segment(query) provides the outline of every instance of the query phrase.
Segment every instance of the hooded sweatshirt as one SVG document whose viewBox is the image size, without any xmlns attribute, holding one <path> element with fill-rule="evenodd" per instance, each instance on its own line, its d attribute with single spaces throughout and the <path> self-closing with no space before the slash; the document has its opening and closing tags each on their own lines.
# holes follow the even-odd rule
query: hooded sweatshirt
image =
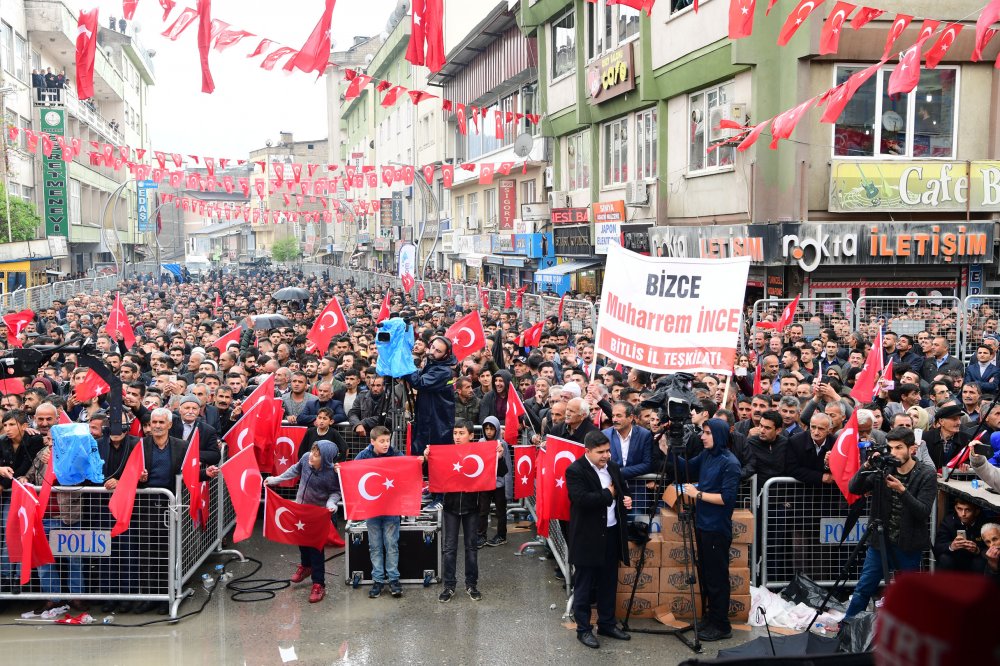
<svg viewBox="0 0 1000 666">
<path fill-rule="evenodd" d="M 740 464 L 732 452 L 728 450 L 729 430 L 728 422 L 718 419 L 711 419 L 706 422 L 713 436 L 713 445 L 711 449 L 706 449 L 688 462 L 678 456 L 677 461 L 679 478 L 683 479 L 685 471 L 690 472 L 691 482 L 697 480 L 698 490 L 704 493 L 721 493 L 724 505 L 713 504 L 703 500 L 696 503 L 696 525 L 699 530 L 732 535 L 732 515 L 736 506 L 741 474 Z"/>
<path fill-rule="evenodd" d="M 500 437 L 500 423 L 496 416 L 489 416 L 483 422 L 483 426 L 488 424 L 493 426 L 497 430 L 493 439 L 502 443 L 504 448 L 504 455 L 498 460 L 497 473 L 496 488 L 501 488 L 505 487 L 510 468 L 507 461 L 509 453 L 509 449 L 507 445 Z M 479 441 L 493 441 L 486 438 L 484 429 L 484 437 Z"/>
<path fill-rule="evenodd" d="M 310 452 L 305 453 L 296 464 L 277 477 L 278 481 L 284 481 L 299 477 L 299 482 L 296 498 L 297 503 L 324 506 L 328 509 L 335 509 L 341 497 L 341 492 L 338 475 L 334 468 L 338 453 L 337 445 L 328 440 L 321 440 L 316 443 L 320 450 L 322 462 L 319 470 L 314 469 L 309 463 Z"/>
<path fill-rule="evenodd" d="M 484 395 L 480 405 L 480 411 L 479 415 L 481 424 L 489 416 L 494 416 L 498 418 L 506 415 L 507 401 L 508 393 L 511 389 L 512 376 L 508 370 L 499 370 L 494 375 L 494 383 L 497 376 L 504 380 L 504 390 L 499 394 L 495 389 L 488 392 Z"/>
</svg>

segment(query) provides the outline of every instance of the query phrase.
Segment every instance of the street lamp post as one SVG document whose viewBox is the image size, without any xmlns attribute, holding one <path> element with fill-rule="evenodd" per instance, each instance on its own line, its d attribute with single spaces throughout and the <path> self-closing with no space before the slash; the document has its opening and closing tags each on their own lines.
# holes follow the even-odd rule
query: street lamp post
<svg viewBox="0 0 1000 666">
<path fill-rule="evenodd" d="M 102 208 L 101 217 L 102 233 L 104 233 L 106 242 L 106 219 L 108 206 L 117 201 L 121 194 L 130 182 L 130 179 L 126 179 L 111 195 Z M 125 260 L 124 253 L 124 247 L 118 234 L 118 230 L 115 221 L 115 216 L 116 206 L 112 210 L 112 226 L 121 257 L 121 267 L 116 257 L 115 263 L 116 265 L 116 272 L 123 277 Z M 111 255 L 114 256 L 113 250 Z"/>
</svg>

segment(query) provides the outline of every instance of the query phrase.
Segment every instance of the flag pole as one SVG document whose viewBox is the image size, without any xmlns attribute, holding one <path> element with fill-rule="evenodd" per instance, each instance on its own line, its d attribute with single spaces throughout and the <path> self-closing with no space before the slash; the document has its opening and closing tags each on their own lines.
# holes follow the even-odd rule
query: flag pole
<svg viewBox="0 0 1000 666">
<path fill-rule="evenodd" d="M 721 405 L 721 409 L 728 409 L 728 399 L 731 387 L 732 379 L 732 374 L 727 375 L 723 398 Z"/>
</svg>

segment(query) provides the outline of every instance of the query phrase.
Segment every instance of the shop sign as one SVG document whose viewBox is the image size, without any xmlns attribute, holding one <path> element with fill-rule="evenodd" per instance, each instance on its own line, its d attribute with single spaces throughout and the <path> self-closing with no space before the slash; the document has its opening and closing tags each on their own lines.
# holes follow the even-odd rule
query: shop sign
<svg viewBox="0 0 1000 666">
<path fill-rule="evenodd" d="M 514 221 L 517 216 L 516 193 L 516 180 L 501 180 L 499 184 L 499 230 L 514 230 Z"/>
<path fill-rule="evenodd" d="M 403 222 L 403 194 L 400 190 L 392 193 L 391 206 L 391 221 L 393 225 L 402 226 Z"/>
<path fill-rule="evenodd" d="M 500 254 L 498 253 L 512 254 L 516 252 L 515 247 L 514 234 L 497 234 L 492 236 L 492 252 Z"/>
<path fill-rule="evenodd" d="M 588 97 L 591 104 L 600 104 L 635 89 L 635 75 L 633 59 L 633 44 L 629 43 L 597 59 L 587 70 Z"/>
<path fill-rule="evenodd" d="M 47 237 L 68 236 L 68 194 L 67 163 L 63 160 L 62 151 L 58 143 L 53 140 L 53 146 L 49 156 L 43 156 L 42 165 L 44 215 Z M 41 114 L 41 131 L 53 138 L 64 136 L 66 123 L 64 109 L 45 109 Z"/>
<path fill-rule="evenodd" d="M 384 237 L 380 236 L 375 238 L 373 247 L 377 251 L 388 251 L 390 248 L 391 242 L 389 238 Z"/>
<path fill-rule="evenodd" d="M 662 257 L 708 259 L 750 257 L 753 263 L 761 264 L 780 261 L 774 252 L 780 238 L 781 227 L 777 225 L 726 225 L 724 226 L 654 226 L 649 229 L 650 252 L 653 256 Z"/>
<path fill-rule="evenodd" d="M 525 262 L 523 259 L 515 258 L 504 258 L 503 263 L 504 266 L 509 267 L 522 268 L 525 266 Z"/>
<path fill-rule="evenodd" d="M 379 213 L 381 226 L 388 227 L 392 225 L 392 208 L 393 200 L 390 198 L 380 198 L 380 208 Z"/>
<path fill-rule="evenodd" d="M 651 224 L 623 224 L 621 230 L 621 243 L 623 247 L 633 252 L 647 256 L 650 256 L 649 231 L 653 225 Z"/>
<path fill-rule="evenodd" d="M 552 232 L 547 233 L 529 234 L 518 234 L 514 236 L 514 246 L 515 254 L 527 256 L 528 258 L 537 259 L 554 256 L 554 241 Z"/>
<path fill-rule="evenodd" d="M 524 203 L 520 205 L 521 213 L 521 219 L 527 221 L 545 221 L 550 219 L 552 210 L 550 204 L 546 203 Z"/>
<path fill-rule="evenodd" d="M 768 272 L 766 278 L 766 297 L 783 298 L 784 296 L 784 278 L 780 268 L 778 272 Z"/>
<path fill-rule="evenodd" d="M 553 225 L 572 225 L 589 224 L 590 220 L 588 208 L 557 208 L 551 210 L 551 221 Z"/>
<path fill-rule="evenodd" d="M 829 202 L 829 211 L 839 213 L 876 212 L 951 212 L 1000 212 L 1000 161 L 858 161 L 840 160 L 832 162 Z"/>
<path fill-rule="evenodd" d="M 514 234 L 530 234 L 535 233 L 535 220 L 515 219 L 514 222 Z M 548 220 L 548 217 L 544 218 Z"/>
<path fill-rule="evenodd" d="M 558 228 L 553 231 L 554 235 L 555 253 L 559 255 L 576 256 L 592 256 L 594 253 L 591 243 L 589 227 L 583 226 L 576 227 Z"/>
<path fill-rule="evenodd" d="M 592 205 L 593 211 L 595 231 L 595 254 L 607 254 L 609 245 L 614 244 L 621 245 L 621 227 L 626 219 L 625 205 L 623 201 L 613 201 L 609 202 L 597 202 Z"/>
<path fill-rule="evenodd" d="M 783 224 L 780 245 L 781 257 L 787 263 L 796 265 L 804 271 L 811 272 L 821 265 L 850 265 L 909 264 L 913 265 L 981 263 L 992 259 L 994 238 L 993 222 L 929 223 L 892 222 L 881 224 L 877 223 Z"/>
</svg>

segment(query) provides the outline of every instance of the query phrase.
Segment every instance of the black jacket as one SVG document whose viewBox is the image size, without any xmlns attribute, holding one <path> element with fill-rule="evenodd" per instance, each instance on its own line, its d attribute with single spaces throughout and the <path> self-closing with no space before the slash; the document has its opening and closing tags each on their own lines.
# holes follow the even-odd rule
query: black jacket
<svg viewBox="0 0 1000 666">
<path fill-rule="evenodd" d="M 215 465 L 221 461 L 221 452 L 219 446 L 219 439 L 217 431 L 200 417 L 193 422 L 199 433 L 200 438 L 199 442 L 200 460 L 202 464 Z M 179 415 L 175 414 L 171 424 L 169 435 L 187 444 L 191 438 L 183 438 L 183 424 Z"/>
<path fill-rule="evenodd" d="M 582 445 L 586 436 L 589 432 L 594 432 L 599 430 L 590 419 L 588 416 L 573 433 L 569 433 L 568 424 L 565 422 L 553 428 L 550 434 Z"/>
<path fill-rule="evenodd" d="M 788 475 L 787 456 L 787 446 L 788 440 L 780 433 L 772 443 L 764 442 L 759 435 L 749 438 L 748 447 L 750 454 L 750 464 L 752 468 L 751 474 L 758 474 L 758 487 L 762 488 L 767 481 L 772 478 Z"/>
<path fill-rule="evenodd" d="M 803 431 L 790 438 L 787 445 L 787 473 L 806 485 L 818 487 L 823 486 L 822 477 L 826 470 L 824 462 L 825 455 L 831 450 L 836 439 L 830 434 L 825 440 L 818 454 L 810 431 Z"/>
<path fill-rule="evenodd" d="M 940 563 L 942 556 L 950 556 L 959 562 L 971 564 L 978 569 L 986 566 L 983 557 L 986 548 L 981 535 L 981 528 L 987 522 L 982 514 L 976 517 L 971 525 L 963 525 L 953 511 L 947 514 L 938 525 L 933 549 L 936 559 Z M 958 529 L 966 530 L 966 539 L 976 542 L 980 552 L 975 554 L 963 549 L 950 551 L 951 543 L 956 539 Z"/>
<path fill-rule="evenodd" d="M 940 367 L 938 367 L 936 359 L 932 356 L 925 358 L 920 374 L 924 381 L 931 382 L 937 375 L 951 371 L 958 371 L 963 378 L 966 368 L 956 357 L 949 355 Z"/>
<path fill-rule="evenodd" d="M 13 471 L 13 478 L 24 477 L 31 467 L 38 452 L 43 448 L 44 444 L 42 437 L 38 435 L 24 435 L 21 444 L 15 451 L 7 436 L 0 437 L 0 467 L 11 467 Z M 0 486 L 7 491 L 12 487 L 12 480 L 4 477 L 0 477 Z"/>
<path fill-rule="evenodd" d="M 124 470 L 129 456 L 137 443 L 141 441 L 138 437 L 127 435 L 119 448 L 114 448 L 111 444 L 109 437 L 103 437 L 97 442 L 99 454 L 104 462 L 103 472 L 105 480 L 113 478 L 119 480 Z"/>
<path fill-rule="evenodd" d="M 937 494 L 937 479 L 935 470 L 918 461 L 910 473 L 911 477 L 906 490 L 902 495 L 902 511 L 899 536 L 896 545 L 901 549 L 907 551 L 923 551 L 930 547 L 928 524 L 931 510 Z M 854 494 L 861 495 L 874 490 L 875 475 L 863 474 L 867 469 L 863 466 L 849 483 L 849 491 Z M 883 486 L 879 491 L 884 491 L 880 508 L 881 518 L 887 527 L 891 505 L 889 493 L 895 492 Z M 878 539 L 871 541 L 873 547 L 878 547 Z"/>
<path fill-rule="evenodd" d="M 455 418 L 454 367 L 458 360 L 451 354 L 441 360 L 428 360 L 423 368 L 409 376 L 408 382 L 417 392 L 413 425 L 413 452 L 421 452 L 429 444 L 452 443 Z"/>
<path fill-rule="evenodd" d="M 348 415 L 348 420 L 353 430 L 358 425 L 363 425 L 367 434 L 373 427 L 380 425 L 388 425 L 388 410 L 390 403 L 388 392 L 384 391 L 381 396 L 375 396 L 370 392 L 359 395 L 356 399 Z"/>
<path fill-rule="evenodd" d="M 598 475 L 585 455 L 568 466 L 566 470 L 566 480 L 570 501 L 570 519 L 567 537 L 569 548 L 569 563 L 578 566 L 605 566 L 605 543 L 610 530 L 617 530 L 619 537 L 619 561 L 628 565 L 628 545 L 626 535 L 626 511 L 621 500 L 623 491 L 626 487 L 617 464 L 609 460 L 608 469 L 617 494 L 613 497 L 608 489 L 603 489 Z M 607 509 L 616 501 L 615 510 L 617 524 L 609 528 L 607 524 Z"/>
<path fill-rule="evenodd" d="M 967 432 L 960 431 L 948 442 L 942 440 L 939 428 L 926 431 L 923 435 L 923 440 L 926 445 L 928 453 L 933 461 L 936 468 L 939 469 L 949 462 L 961 449 L 965 447 L 971 442 L 972 438 Z"/>
</svg>

